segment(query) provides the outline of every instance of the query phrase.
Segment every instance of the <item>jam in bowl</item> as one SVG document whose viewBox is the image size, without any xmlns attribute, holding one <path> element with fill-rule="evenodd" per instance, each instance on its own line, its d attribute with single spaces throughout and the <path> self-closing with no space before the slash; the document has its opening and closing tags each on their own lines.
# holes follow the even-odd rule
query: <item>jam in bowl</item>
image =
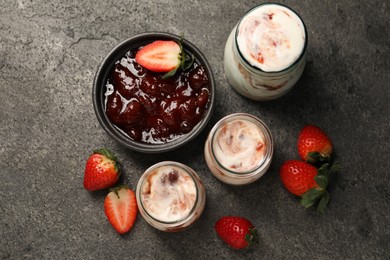
<svg viewBox="0 0 390 260">
<path fill-rule="evenodd" d="M 121 43 L 110 52 L 103 61 L 96 74 L 93 87 L 93 102 L 96 115 L 103 129 L 113 138 L 120 143 L 129 148 L 140 152 L 153 153 L 169 151 L 183 145 L 197 136 L 207 123 L 211 116 L 214 100 L 214 79 L 210 66 L 201 52 L 192 44 L 186 40 L 171 34 L 159 32 L 151 32 L 138 35 L 130 38 Z M 159 41 L 164 42 L 176 43 L 180 46 L 181 54 L 187 63 L 186 67 L 179 67 L 175 72 L 168 76 L 166 73 L 153 71 L 143 66 L 138 62 L 137 53 L 147 46 Z"/>
</svg>

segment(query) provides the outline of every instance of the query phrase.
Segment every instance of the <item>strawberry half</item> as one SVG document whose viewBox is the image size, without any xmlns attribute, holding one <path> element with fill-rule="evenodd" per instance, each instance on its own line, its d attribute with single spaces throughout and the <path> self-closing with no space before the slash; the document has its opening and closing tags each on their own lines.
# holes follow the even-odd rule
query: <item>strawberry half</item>
<svg viewBox="0 0 390 260">
<path fill-rule="evenodd" d="M 329 201 L 329 194 L 327 188 L 331 177 L 339 168 L 338 162 L 331 165 L 328 163 L 323 164 L 319 169 L 308 163 L 296 160 L 288 160 L 280 167 L 280 177 L 286 189 L 291 193 L 297 196 L 301 196 L 302 198 L 300 203 L 306 208 L 313 206 L 318 201 L 317 212 L 323 214 Z"/>
<path fill-rule="evenodd" d="M 181 59 L 181 53 L 182 51 L 180 45 L 174 41 L 169 41 L 157 40 L 145 46 L 137 52 L 135 58 L 137 63 L 143 67 L 154 72 L 168 72 L 176 68 L 180 65 Z"/>
<path fill-rule="evenodd" d="M 331 141 L 327 135 L 323 130 L 316 126 L 312 125 L 306 125 L 300 132 L 298 138 L 298 152 L 301 159 L 305 161 L 310 163 L 315 164 L 319 162 L 326 162 L 330 161 L 333 149 L 333 146 Z"/>
<path fill-rule="evenodd" d="M 136 219 L 137 214 L 138 210 L 134 191 L 124 186 L 116 188 L 109 192 L 105 199 L 104 204 L 105 215 L 110 223 L 118 233 L 123 234 L 129 231 L 132 227 Z"/>
<path fill-rule="evenodd" d="M 188 56 L 183 50 L 182 44 L 181 42 L 157 40 L 145 46 L 136 53 L 135 59 L 138 64 L 145 68 L 154 72 L 166 72 L 162 79 L 165 79 L 174 75 L 179 68 L 183 71 L 189 69 L 192 65 L 194 61 L 194 55 Z"/>
<path fill-rule="evenodd" d="M 250 246 L 254 243 L 258 243 L 257 231 L 249 220 L 241 217 L 231 216 L 226 216 L 221 218 L 217 221 L 215 225 L 215 229 L 219 237 L 226 243 L 230 246 L 235 249 L 242 249 L 246 248 Z"/>
<path fill-rule="evenodd" d="M 85 168 L 84 179 L 84 188 L 89 191 L 93 191 L 108 188 L 114 185 L 118 181 L 120 174 L 120 166 L 115 155 L 111 151 L 107 149 L 103 148 L 104 149 L 95 150 L 93 154 L 88 158 Z"/>
</svg>

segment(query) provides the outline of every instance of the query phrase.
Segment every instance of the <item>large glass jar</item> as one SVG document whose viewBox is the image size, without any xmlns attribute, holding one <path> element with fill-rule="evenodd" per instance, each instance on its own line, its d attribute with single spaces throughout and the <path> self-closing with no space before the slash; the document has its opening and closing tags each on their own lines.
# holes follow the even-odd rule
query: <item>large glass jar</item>
<svg viewBox="0 0 390 260">
<path fill-rule="evenodd" d="M 242 185 L 251 183 L 255 181 L 265 174 L 271 164 L 273 153 L 273 139 L 270 131 L 263 121 L 252 115 L 244 113 L 237 113 L 226 116 L 216 123 L 210 132 L 206 141 L 204 149 L 205 160 L 211 172 L 216 178 L 225 183 L 233 185 Z"/>
<path fill-rule="evenodd" d="M 172 232 L 180 231 L 188 227 L 196 221 L 201 215 L 204 209 L 206 200 L 206 192 L 203 184 L 196 172 L 187 166 L 177 162 L 169 161 L 165 161 L 156 164 L 147 169 L 141 177 L 138 183 L 136 193 L 137 202 L 140 213 L 147 223 L 161 231 Z"/>
<path fill-rule="evenodd" d="M 306 27 L 299 15 L 289 7 L 280 4 L 270 3 L 266 3 L 257 6 L 247 12 L 234 28 L 230 34 L 226 43 L 224 55 L 224 70 L 228 81 L 235 90 L 242 95 L 250 99 L 260 101 L 266 101 L 275 99 L 280 97 L 287 93 L 295 84 L 302 75 L 306 62 L 307 45 L 308 43 Z"/>
</svg>

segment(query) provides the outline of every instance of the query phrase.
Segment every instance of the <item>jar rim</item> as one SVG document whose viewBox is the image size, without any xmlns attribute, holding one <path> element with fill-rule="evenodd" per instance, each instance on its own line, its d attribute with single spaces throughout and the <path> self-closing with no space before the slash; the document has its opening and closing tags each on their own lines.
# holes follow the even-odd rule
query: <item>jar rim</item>
<svg viewBox="0 0 390 260">
<path fill-rule="evenodd" d="M 198 177 L 195 171 L 186 165 L 178 162 L 172 161 L 163 161 L 153 165 L 146 170 L 140 178 L 138 182 L 137 189 L 137 197 L 136 195 L 138 205 L 140 205 L 144 213 L 152 220 L 161 224 L 170 225 L 179 225 L 185 222 L 195 211 L 199 202 L 200 188 L 198 182 Z M 164 166 L 173 166 L 181 169 L 190 176 L 194 184 L 196 191 L 196 198 L 192 207 L 190 211 L 186 215 L 181 218 L 177 219 L 173 221 L 164 221 L 157 218 L 151 215 L 145 207 L 143 203 L 142 196 L 143 198 L 142 192 L 142 188 L 147 177 L 154 170 Z"/>
<path fill-rule="evenodd" d="M 262 169 L 268 165 L 268 161 L 272 158 L 273 152 L 273 140 L 271 132 L 267 126 L 262 120 L 255 116 L 247 113 L 234 113 L 224 117 L 217 122 L 214 126 L 210 132 L 211 139 L 210 143 L 210 147 L 212 158 L 215 162 L 217 167 L 222 170 L 227 174 L 236 177 L 246 177 L 257 174 L 260 169 Z M 245 120 L 255 124 L 257 126 L 264 137 L 265 141 L 268 145 L 266 147 L 266 151 L 264 156 L 262 160 L 253 168 L 247 171 L 237 172 L 227 168 L 223 165 L 220 162 L 216 156 L 214 149 L 214 139 L 218 129 L 220 129 L 223 125 L 223 124 L 231 122 L 238 119 Z"/>
<path fill-rule="evenodd" d="M 236 48 L 240 58 L 243 62 L 244 65 L 256 71 L 262 72 L 264 73 L 273 74 L 282 73 L 287 71 L 296 66 L 302 59 L 305 55 L 307 49 L 308 43 L 308 35 L 306 26 L 303 20 L 299 14 L 294 10 L 290 7 L 280 3 L 276 3 L 270 2 L 269 3 L 265 3 L 259 4 L 253 7 L 246 12 L 241 18 L 237 24 L 235 28 L 234 45 L 235 43 Z M 243 20 L 248 14 L 256 9 L 266 5 L 277 5 L 288 9 L 294 13 L 299 19 L 302 22 L 304 30 L 305 36 L 305 40 L 304 45 L 300 54 L 296 60 L 291 64 L 285 68 L 281 70 L 275 71 L 265 71 L 260 68 L 249 63 L 247 59 L 245 58 L 240 49 L 238 46 L 237 38 L 240 24 Z"/>
</svg>

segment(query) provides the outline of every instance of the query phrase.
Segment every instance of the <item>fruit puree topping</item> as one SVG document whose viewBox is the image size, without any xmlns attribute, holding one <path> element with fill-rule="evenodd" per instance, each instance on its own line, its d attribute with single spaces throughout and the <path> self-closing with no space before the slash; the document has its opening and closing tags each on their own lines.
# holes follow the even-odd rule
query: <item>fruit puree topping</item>
<svg viewBox="0 0 390 260">
<path fill-rule="evenodd" d="M 251 65 L 259 68 L 264 71 L 279 71 L 288 67 L 296 61 L 300 56 L 304 48 L 306 34 L 303 23 L 296 13 L 285 7 L 274 4 L 266 4 L 258 7 L 249 12 L 241 21 L 238 26 L 237 43 L 240 51 L 243 56 Z"/>
<path fill-rule="evenodd" d="M 172 76 L 168 78 L 164 78 L 164 73 L 159 73 L 148 70 L 138 64 L 135 59 L 135 55 L 143 47 L 129 51 L 126 55 L 116 62 L 115 66 L 109 77 L 106 86 L 106 113 L 111 122 L 119 128 L 133 140 L 145 143 L 159 144 L 170 142 L 191 131 L 201 120 L 209 102 L 209 79 L 204 67 L 196 62 L 192 63 L 190 67 L 185 70 L 179 70 Z"/>
<path fill-rule="evenodd" d="M 221 165 L 227 169 L 236 172 L 246 172 L 254 169 L 263 161 L 265 150 L 263 134 L 257 125 L 247 120 L 238 120 L 240 119 L 229 122 L 218 129 L 213 139 L 213 150 L 216 158 Z"/>
<path fill-rule="evenodd" d="M 145 209 L 152 217 L 161 221 L 170 222 L 176 221 L 188 215 L 191 210 L 194 207 L 197 195 L 197 190 L 194 181 L 190 175 L 181 168 L 173 166 L 161 166 L 151 172 L 145 180 L 142 186 L 141 200 Z"/>
</svg>

